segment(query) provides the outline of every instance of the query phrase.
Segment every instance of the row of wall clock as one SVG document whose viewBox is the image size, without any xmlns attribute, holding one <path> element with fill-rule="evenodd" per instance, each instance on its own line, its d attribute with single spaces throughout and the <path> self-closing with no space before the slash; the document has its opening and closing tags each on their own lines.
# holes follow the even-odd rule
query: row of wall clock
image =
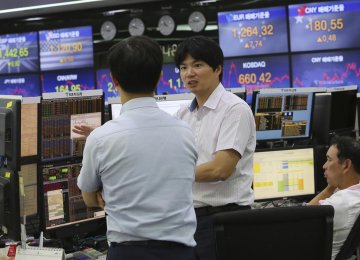
<svg viewBox="0 0 360 260">
<path fill-rule="evenodd" d="M 205 27 L 207 22 L 205 16 L 202 12 L 198 11 L 194 11 L 189 15 L 188 20 L 188 24 L 192 31 L 197 32 L 201 32 Z M 158 24 L 158 28 L 160 33 L 165 36 L 169 36 L 174 32 L 176 28 L 176 24 L 174 19 L 169 15 L 164 15 L 159 18 Z M 144 34 L 145 30 L 145 24 L 141 18 L 134 18 L 130 20 L 128 27 L 129 34 L 132 36 L 139 36 Z M 115 38 L 117 31 L 117 29 L 114 23 L 110 21 L 107 21 L 102 24 L 101 29 L 101 35 L 104 40 L 111 40 Z"/>
</svg>

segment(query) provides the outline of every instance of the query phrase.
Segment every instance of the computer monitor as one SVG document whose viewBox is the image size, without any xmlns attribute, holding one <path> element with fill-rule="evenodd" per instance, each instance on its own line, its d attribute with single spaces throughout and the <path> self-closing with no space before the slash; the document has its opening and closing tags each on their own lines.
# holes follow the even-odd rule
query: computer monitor
<svg viewBox="0 0 360 260">
<path fill-rule="evenodd" d="M 163 95 L 159 95 L 155 96 L 155 98 L 159 107 L 159 108 L 168 113 L 171 115 L 175 115 L 179 109 L 185 106 L 189 106 L 191 102 L 194 98 L 195 96 L 190 93 L 186 93 L 188 94 L 183 94 Z"/>
<path fill-rule="evenodd" d="M 332 136 L 337 135 L 346 135 L 355 136 L 356 104 L 357 86 L 348 86 L 344 87 L 327 88 L 325 93 L 316 93 L 314 103 L 314 110 L 312 124 L 312 137 L 315 145 L 328 145 Z"/>
<path fill-rule="evenodd" d="M 0 222 L 1 230 L 10 238 L 16 241 L 20 240 L 20 223 L 19 178 L 18 172 L 20 169 L 20 159 L 21 127 L 21 98 L 0 97 Z"/>
<path fill-rule="evenodd" d="M 171 115 L 175 115 L 178 110 L 182 107 L 190 105 L 191 101 L 193 100 L 195 96 L 193 94 L 189 93 L 186 93 L 182 94 L 160 95 L 156 95 L 155 98 L 159 108 L 168 113 Z M 109 100 L 109 113 L 111 116 L 110 120 L 119 117 L 122 106 L 119 99 L 117 100 L 113 99 L 115 100 Z M 241 93 L 243 92 L 238 92 Z"/>
<path fill-rule="evenodd" d="M 10 169 L 0 168 L 0 224 L 2 232 L 6 235 L 6 237 L 15 241 L 19 241 L 21 232 L 20 231 L 20 206 L 19 177 L 17 172 Z"/>
<path fill-rule="evenodd" d="M 345 132 L 349 133 L 353 131 L 355 126 L 356 106 L 357 86 L 345 86 L 347 87 L 328 88 L 327 91 L 331 93 L 331 102 L 330 125 L 330 131 L 336 134 L 346 133 Z"/>
<path fill-rule="evenodd" d="M 6 168 L 16 171 L 20 170 L 20 154 L 21 132 L 21 97 L 17 96 L 0 96 L 0 160 L 0 168 L 4 167 L 4 161 L 6 158 Z"/>
<path fill-rule="evenodd" d="M 254 102 L 252 108 L 255 116 L 256 126 L 256 135 L 258 141 L 270 140 L 310 138 L 310 130 L 313 105 L 313 98 L 315 89 L 309 88 L 293 89 L 295 88 L 285 88 L 283 89 L 261 89 L 260 92 L 255 92 Z"/>
<path fill-rule="evenodd" d="M 86 91 L 43 93 L 41 125 L 42 129 L 42 141 L 41 158 L 43 162 L 58 160 L 63 160 L 75 157 L 81 157 L 86 139 L 72 131 L 75 125 L 87 125 L 95 128 L 101 125 L 103 121 L 103 115 L 104 107 L 103 94 L 102 90 L 90 90 Z"/>
<path fill-rule="evenodd" d="M 315 181 L 314 158 L 314 148 L 302 148 L 300 149 L 286 149 L 278 150 L 256 151 L 254 154 L 254 172 L 253 187 L 255 198 L 255 200 L 270 200 L 284 198 L 303 197 L 313 195 L 315 194 Z"/>
<path fill-rule="evenodd" d="M 98 235 L 99 230 L 105 228 L 105 212 L 99 208 L 88 208 L 84 201 L 80 190 L 77 186 L 77 178 L 80 173 L 82 165 L 79 161 L 69 164 L 63 164 L 59 163 L 53 164 L 43 165 L 42 170 L 42 175 L 43 181 L 40 196 L 42 212 L 41 218 L 42 228 L 49 237 L 62 240 L 63 242 L 68 241 L 72 245 L 64 245 L 65 249 L 69 247 L 73 248 L 73 244 L 77 239 L 86 237 L 93 233 Z"/>
<path fill-rule="evenodd" d="M 314 145 L 327 145 L 329 142 L 330 117 L 331 113 L 331 93 L 325 93 L 316 93 L 314 100 L 314 109 L 312 121 L 312 138 Z"/>
</svg>

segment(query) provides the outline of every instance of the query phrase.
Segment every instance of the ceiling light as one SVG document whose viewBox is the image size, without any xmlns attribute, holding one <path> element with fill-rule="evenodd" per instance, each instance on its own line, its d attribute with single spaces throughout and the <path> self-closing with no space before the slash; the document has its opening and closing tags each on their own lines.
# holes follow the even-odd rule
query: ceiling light
<svg viewBox="0 0 360 260">
<path fill-rule="evenodd" d="M 24 11 L 38 9 L 50 8 L 55 7 L 73 5 L 86 3 L 103 1 L 105 0 L 75 0 L 77 1 L 66 2 L 50 4 L 38 5 L 27 7 L 16 8 L 0 10 L 0 14 L 11 13 Z"/>
</svg>

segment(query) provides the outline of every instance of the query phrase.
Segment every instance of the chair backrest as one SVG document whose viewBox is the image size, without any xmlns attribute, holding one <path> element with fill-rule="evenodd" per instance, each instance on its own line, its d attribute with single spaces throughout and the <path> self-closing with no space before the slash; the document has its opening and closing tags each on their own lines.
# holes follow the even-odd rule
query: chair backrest
<svg viewBox="0 0 360 260">
<path fill-rule="evenodd" d="M 332 206 L 326 205 L 306 206 L 245 210 L 233 212 L 220 213 L 214 216 L 214 222 L 216 235 L 217 255 L 217 260 L 233 260 L 244 259 L 259 260 L 267 259 L 286 260 L 290 259 L 295 260 L 328 260 L 331 258 L 333 231 L 333 222 L 334 210 Z"/>
<path fill-rule="evenodd" d="M 336 260 L 344 260 L 350 258 L 354 253 L 359 246 L 360 248 L 360 215 L 359 215 L 352 228 L 345 242 L 344 243 L 335 259 Z"/>
</svg>

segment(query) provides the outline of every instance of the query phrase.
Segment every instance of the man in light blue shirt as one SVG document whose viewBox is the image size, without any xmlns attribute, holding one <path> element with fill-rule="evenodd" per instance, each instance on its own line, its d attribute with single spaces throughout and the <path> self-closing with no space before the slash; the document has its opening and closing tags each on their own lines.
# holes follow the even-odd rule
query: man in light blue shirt
<svg viewBox="0 0 360 260">
<path fill-rule="evenodd" d="M 196 244 L 193 237 L 196 227 L 196 219 L 192 202 L 192 187 L 197 157 L 192 131 L 187 124 L 159 109 L 153 96 L 155 88 L 160 77 L 162 65 L 162 53 L 158 44 L 149 38 L 141 35 L 125 39 L 109 50 L 109 63 L 114 82 L 120 94 L 123 105 L 119 116 L 91 132 L 87 139 L 83 156 L 83 166 L 77 181 L 85 202 L 90 207 L 100 206 L 97 197 L 97 192 L 102 190 L 102 197 L 105 202 L 108 240 L 111 244 L 108 253 L 108 260 L 117 259 L 155 260 L 160 259 L 193 259 L 193 248 Z"/>
</svg>

